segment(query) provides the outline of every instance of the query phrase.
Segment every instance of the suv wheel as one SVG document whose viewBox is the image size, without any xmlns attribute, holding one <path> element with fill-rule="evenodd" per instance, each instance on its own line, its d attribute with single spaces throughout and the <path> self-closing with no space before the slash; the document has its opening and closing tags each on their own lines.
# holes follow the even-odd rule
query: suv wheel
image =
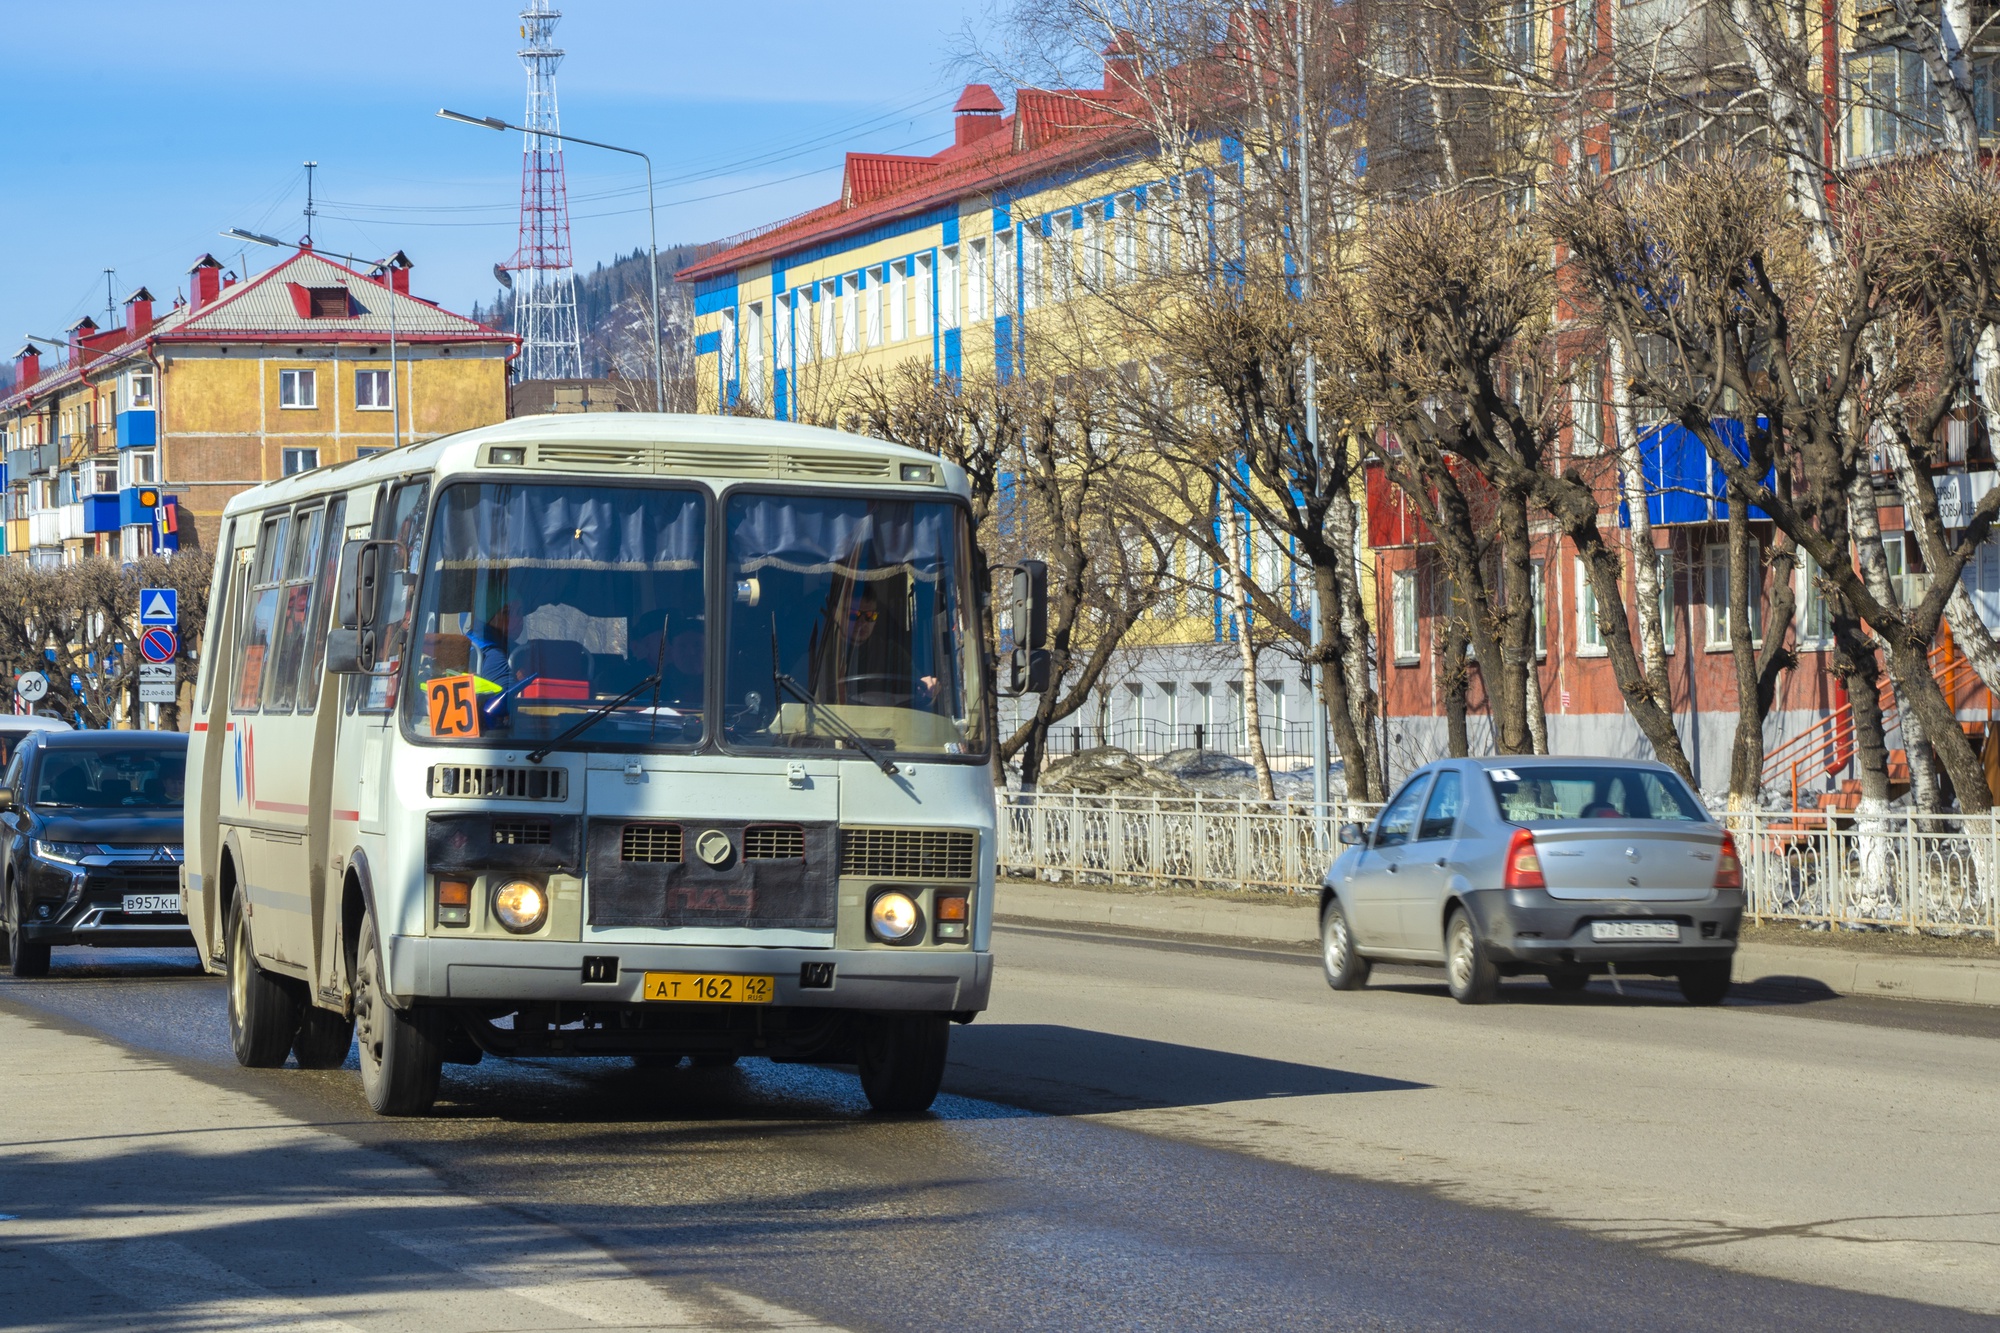
<svg viewBox="0 0 2000 1333">
<path fill-rule="evenodd" d="M 1453 998 L 1462 1004 L 1480 1004 L 1489 1002 L 1497 996 L 1499 980 L 1498 969 L 1487 955 L 1468 914 L 1462 907 L 1453 911 L 1446 932 L 1446 971 L 1449 990 Z"/>
<path fill-rule="evenodd" d="M 1338 898 L 1330 895 L 1321 913 L 1321 933 L 1323 970 L 1328 986 L 1337 991 L 1361 990 L 1367 983 L 1372 970 L 1371 962 L 1359 955 L 1350 929 Z"/>
<path fill-rule="evenodd" d="M 1685 964 L 1677 974 L 1679 987 L 1685 999 L 1691 1004 L 1701 1006 L 1719 1005 L 1727 996 L 1732 984 L 1732 958 Z"/>
<path fill-rule="evenodd" d="M 915 1013 L 864 1016 L 858 1063 L 863 1090 L 874 1111 L 890 1114 L 913 1115 L 929 1110 L 939 1090 L 948 1055 L 950 1019 L 948 1014 Z"/>
<path fill-rule="evenodd" d="M 46 943 L 31 942 L 22 938 L 19 905 L 10 887 L 6 917 L 6 942 L 8 971 L 11 976 L 24 979 L 45 977 L 49 970 L 51 946 Z"/>
<path fill-rule="evenodd" d="M 253 1068 L 273 1068 L 283 1066 L 299 1027 L 299 1000 L 288 980 L 268 973 L 257 964 L 243 907 L 243 890 L 239 888 L 228 907 L 226 929 L 226 964 L 229 1026 L 233 1052 L 241 1065 Z"/>
<path fill-rule="evenodd" d="M 364 1093 L 372 1109 L 385 1116 L 413 1116 L 426 1114 L 436 1102 L 444 1050 L 435 1035 L 435 1019 L 420 1009 L 398 1010 L 389 1001 L 383 977 L 383 961 L 371 911 L 364 919 L 359 943 L 355 984 L 355 1028 Z"/>
</svg>

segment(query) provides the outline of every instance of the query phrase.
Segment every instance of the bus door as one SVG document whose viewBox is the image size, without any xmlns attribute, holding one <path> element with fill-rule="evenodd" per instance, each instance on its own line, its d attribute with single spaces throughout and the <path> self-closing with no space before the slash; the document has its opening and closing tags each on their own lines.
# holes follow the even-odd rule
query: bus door
<svg viewBox="0 0 2000 1333">
<path fill-rule="evenodd" d="M 187 917 L 203 957 L 219 959 L 223 951 L 222 923 L 217 912 L 222 833 L 219 823 L 224 772 L 231 752 L 228 734 L 231 666 L 234 656 L 234 629 L 240 613 L 244 567 L 252 553 L 248 548 L 239 553 L 235 544 L 241 525 L 235 519 L 226 524 L 218 549 L 216 583 L 211 592 L 209 620 L 203 635 L 201 681 L 190 738 L 190 775 L 194 784 L 184 829 L 184 863 L 189 894 Z"/>
</svg>

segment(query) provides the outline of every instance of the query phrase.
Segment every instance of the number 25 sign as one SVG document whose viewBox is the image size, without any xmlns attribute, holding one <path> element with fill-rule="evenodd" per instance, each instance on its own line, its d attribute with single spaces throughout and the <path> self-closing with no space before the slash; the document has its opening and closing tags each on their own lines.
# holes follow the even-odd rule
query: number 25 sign
<svg viewBox="0 0 2000 1333">
<path fill-rule="evenodd" d="M 432 734 L 437 737 L 465 737 L 476 738 L 480 736 L 480 719 L 477 705 L 476 678 L 468 674 L 430 680 L 425 687 Z"/>
</svg>

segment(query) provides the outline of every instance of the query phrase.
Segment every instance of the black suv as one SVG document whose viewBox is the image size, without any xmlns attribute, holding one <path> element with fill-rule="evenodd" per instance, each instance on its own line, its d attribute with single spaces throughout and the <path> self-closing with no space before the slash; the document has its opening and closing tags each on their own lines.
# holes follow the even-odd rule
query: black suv
<svg viewBox="0 0 2000 1333">
<path fill-rule="evenodd" d="M 0 914 L 10 970 L 18 978 L 46 975 L 53 944 L 131 947 L 194 947 L 180 897 L 183 828 L 182 805 L 187 742 L 186 734 L 125 731 L 68 731 L 31 734 L 21 741 L 0 780 Z"/>
</svg>

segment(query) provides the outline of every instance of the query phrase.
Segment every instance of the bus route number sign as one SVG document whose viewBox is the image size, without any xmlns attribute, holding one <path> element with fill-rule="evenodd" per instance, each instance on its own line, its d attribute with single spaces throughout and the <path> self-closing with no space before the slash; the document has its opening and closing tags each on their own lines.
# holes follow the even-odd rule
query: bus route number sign
<svg viewBox="0 0 2000 1333">
<path fill-rule="evenodd" d="M 481 735 L 475 676 L 467 674 L 430 680 L 425 687 L 432 735 L 441 738 L 477 738 Z"/>
</svg>

